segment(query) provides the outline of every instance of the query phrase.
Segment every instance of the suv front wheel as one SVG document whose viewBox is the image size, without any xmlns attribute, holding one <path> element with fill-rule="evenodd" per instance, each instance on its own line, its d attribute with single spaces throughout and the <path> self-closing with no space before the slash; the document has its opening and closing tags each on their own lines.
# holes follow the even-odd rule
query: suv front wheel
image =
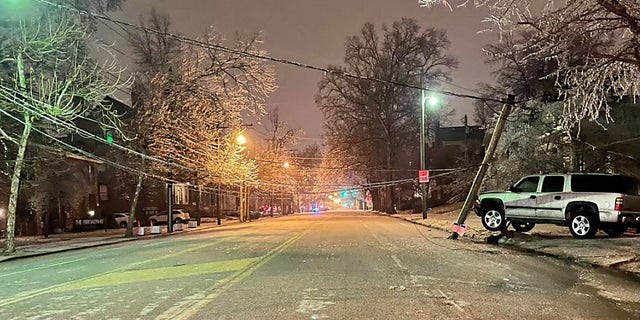
<svg viewBox="0 0 640 320">
<path fill-rule="evenodd" d="M 597 222 L 595 215 L 590 212 L 583 210 L 572 214 L 570 219 L 569 226 L 570 231 L 573 237 L 579 239 L 589 239 L 594 237 L 598 229 Z"/>
<path fill-rule="evenodd" d="M 501 208 L 499 208 L 496 206 L 490 206 L 492 207 L 483 208 L 483 212 L 481 216 L 482 223 L 485 228 L 490 231 L 499 231 L 503 230 L 506 224 L 506 221 L 504 213 Z"/>
</svg>

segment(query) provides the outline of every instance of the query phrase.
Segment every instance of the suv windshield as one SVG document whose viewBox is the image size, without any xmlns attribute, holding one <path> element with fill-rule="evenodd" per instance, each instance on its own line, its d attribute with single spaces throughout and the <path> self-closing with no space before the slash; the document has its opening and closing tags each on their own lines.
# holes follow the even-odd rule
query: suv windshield
<svg viewBox="0 0 640 320">
<path fill-rule="evenodd" d="M 571 180 L 571 189 L 575 192 L 593 192 L 616 193 L 631 195 L 638 195 L 638 183 L 636 179 L 630 177 L 613 175 L 609 176 L 605 175 L 572 175 Z"/>
</svg>

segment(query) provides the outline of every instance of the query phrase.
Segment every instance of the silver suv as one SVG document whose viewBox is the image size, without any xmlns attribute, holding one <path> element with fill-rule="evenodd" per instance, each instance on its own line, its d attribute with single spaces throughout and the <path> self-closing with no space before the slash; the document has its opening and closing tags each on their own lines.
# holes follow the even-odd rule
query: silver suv
<svg viewBox="0 0 640 320">
<path fill-rule="evenodd" d="M 480 216 L 484 227 L 492 232 L 505 229 L 509 221 L 516 231 L 525 232 L 532 230 L 536 223 L 547 223 L 568 226 L 571 233 L 575 238 L 592 238 L 599 229 L 611 236 L 618 236 L 624 233 L 628 227 L 640 227 L 640 184 L 637 179 L 625 176 L 606 174 L 551 174 L 526 176 L 506 191 L 484 193 L 480 195 L 475 208 L 476 214 Z"/>
</svg>

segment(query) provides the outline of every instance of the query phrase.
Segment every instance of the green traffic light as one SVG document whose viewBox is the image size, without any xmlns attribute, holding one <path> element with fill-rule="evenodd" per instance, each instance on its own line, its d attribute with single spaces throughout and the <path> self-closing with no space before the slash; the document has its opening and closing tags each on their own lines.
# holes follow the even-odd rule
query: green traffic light
<svg viewBox="0 0 640 320">
<path fill-rule="evenodd" d="M 106 141 L 110 143 L 114 142 L 114 139 L 112 134 L 110 131 L 106 133 Z"/>
</svg>

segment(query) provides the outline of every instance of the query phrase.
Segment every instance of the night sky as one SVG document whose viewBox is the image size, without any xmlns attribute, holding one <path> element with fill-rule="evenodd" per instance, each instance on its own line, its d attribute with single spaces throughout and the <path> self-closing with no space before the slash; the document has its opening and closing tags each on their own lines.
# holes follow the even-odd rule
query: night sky
<svg viewBox="0 0 640 320">
<path fill-rule="evenodd" d="M 109 14 L 114 18 L 137 23 L 141 15 L 147 15 L 154 6 L 158 12 L 170 15 L 175 30 L 186 37 L 198 37 L 209 25 L 230 38 L 236 33 L 253 34 L 262 30 L 264 37 L 264 48 L 273 56 L 320 66 L 343 63 L 344 45 L 347 36 L 357 34 L 365 22 L 372 22 L 379 26 L 383 23 L 389 24 L 404 17 L 415 18 L 422 26 L 446 29 L 451 45 L 451 53 L 460 60 L 460 67 L 453 75 L 453 83 L 465 88 L 475 89 L 477 83 L 490 81 L 490 69 L 483 64 L 482 45 L 496 41 L 496 36 L 489 33 L 477 33 L 489 26 L 480 23 L 487 11 L 474 8 L 457 8 L 452 11 L 444 7 L 420 8 L 415 0 L 184 0 L 127 0 L 122 11 Z M 276 64 L 278 90 L 269 98 L 267 107 L 279 106 L 282 118 L 292 126 L 303 128 L 306 133 L 305 143 L 320 142 L 323 118 L 320 110 L 315 106 L 314 99 L 321 73 L 285 65 Z M 457 111 L 452 120 L 452 125 L 458 125 L 464 114 L 471 111 L 472 101 L 464 99 L 449 99 L 449 106 Z M 98 35 L 121 51 L 128 52 L 127 42 L 103 25 Z M 461 88 L 448 86 L 448 90 L 465 93 L 472 93 Z M 122 64 L 127 65 L 131 60 L 127 57 L 122 57 Z"/>
</svg>

